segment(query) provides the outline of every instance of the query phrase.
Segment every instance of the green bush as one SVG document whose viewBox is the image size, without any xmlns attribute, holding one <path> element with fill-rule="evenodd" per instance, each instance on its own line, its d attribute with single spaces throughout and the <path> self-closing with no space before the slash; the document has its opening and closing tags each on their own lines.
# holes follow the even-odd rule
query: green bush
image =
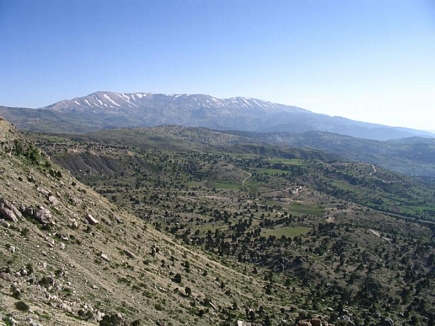
<svg viewBox="0 0 435 326">
<path fill-rule="evenodd" d="M 28 305 L 22 301 L 17 301 L 15 304 L 15 306 L 18 310 L 26 312 L 30 309 L 29 305 Z"/>
</svg>

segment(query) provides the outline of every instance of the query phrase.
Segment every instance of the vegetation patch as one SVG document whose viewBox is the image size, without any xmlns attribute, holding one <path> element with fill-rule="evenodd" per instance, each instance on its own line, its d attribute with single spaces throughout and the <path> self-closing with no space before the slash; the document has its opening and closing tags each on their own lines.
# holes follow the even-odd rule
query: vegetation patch
<svg viewBox="0 0 435 326">
<path fill-rule="evenodd" d="M 264 229 L 262 230 L 262 234 L 266 236 L 274 236 L 279 237 L 283 236 L 292 238 L 307 234 L 311 229 L 306 227 L 274 227 L 276 228 L 268 229 Z"/>
</svg>

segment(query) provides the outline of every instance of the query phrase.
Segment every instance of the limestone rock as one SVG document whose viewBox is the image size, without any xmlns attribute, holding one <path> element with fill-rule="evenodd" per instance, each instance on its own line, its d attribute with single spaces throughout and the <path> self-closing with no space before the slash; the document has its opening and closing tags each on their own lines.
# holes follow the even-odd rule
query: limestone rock
<svg viewBox="0 0 435 326">
<path fill-rule="evenodd" d="M 129 258 L 134 259 L 135 257 L 133 253 L 126 249 L 124 249 L 124 252 Z"/>
<path fill-rule="evenodd" d="M 4 217 L 6 219 L 13 222 L 18 222 L 18 218 L 14 212 L 10 209 L 5 206 L 4 203 L 1 203 L 0 206 L 0 215 Z"/>
<path fill-rule="evenodd" d="M 94 225 L 99 223 L 97 219 L 96 219 L 89 213 L 87 213 L 86 218 L 86 220 L 90 223 L 88 224 Z"/>
<path fill-rule="evenodd" d="M 108 262 L 110 261 L 109 257 L 105 254 L 103 252 L 100 256 L 102 259 Z"/>
<path fill-rule="evenodd" d="M 13 280 L 12 276 L 5 272 L 1 272 L 0 274 L 0 278 L 4 280 L 5 281 L 7 281 L 12 282 Z"/>
<path fill-rule="evenodd" d="M 0 220 L 0 225 L 1 223 L 4 227 L 9 228 L 11 225 L 7 222 L 4 220 Z"/>
<path fill-rule="evenodd" d="M 73 229 L 77 229 L 79 226 L 78 221 L 76 219 L 72 218 L 69 219 L 70 224 L 69 222 L 69 227 Z"/>
<path fill-rule="evenodd" d="M 60 205 L 58 204 L 60 203 L 59 200 L 56 199 L 56 197 L 52 196 L 48 196 L 48 201 L 54 206 Z"/>
<path fill-rule="evenodd" d="M 122 224 L 123 222 L 121 218 L 115 215 L 114 217 L 115 221 L 119 224 Z"/>
<path fill-rule="evenodd" d="M 22 213 L 12 204 L 8 201 L 4 199 L 3 202 L 4 206 L 9 209 L 12 210 L 17 217 L 20 218 L 22 217 Z"/>
<path fill-rule="evenodd" d="M 37 191 L 40 193 L 41 193 L 46 196 L 47 196 L 51 193 L 49 191 L 42 187 L 37 187 Z"/>
<path fill-rule="evenodd" d="M 52 216 L 50 211 L 42 206 L 40 206 L 37 211 L 33 215 L 36 220 L 43 224 L 48 224 L 52 223 Z"/>
</svg>

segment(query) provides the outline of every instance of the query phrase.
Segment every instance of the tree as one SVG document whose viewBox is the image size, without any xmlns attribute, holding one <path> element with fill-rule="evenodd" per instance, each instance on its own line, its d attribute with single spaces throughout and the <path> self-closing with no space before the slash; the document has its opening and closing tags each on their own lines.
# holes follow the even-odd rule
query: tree
<svg viewBox="0 0 435 326">
<path fill-rule="evenodd" d="M 181 283 L 182 282 L 182 278 L 180 274 L 178 272 L 173 279 L 173 281 L 177 283 Z"/>
</svg>

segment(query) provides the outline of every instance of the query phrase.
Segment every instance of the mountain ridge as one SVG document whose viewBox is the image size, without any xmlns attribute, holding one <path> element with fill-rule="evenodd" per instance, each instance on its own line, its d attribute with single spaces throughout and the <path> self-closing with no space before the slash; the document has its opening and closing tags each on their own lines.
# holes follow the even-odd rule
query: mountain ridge
<svg viewBox="0 0 435 326">
<path fill-rule="evenodd" d="M 302 108 L 245 97 L 236 97 L 221 99 L 209 95 L 197 94 L 174 94 L 170 95 L 155 93 L 138 92 L 134 93 L 121 93 L 105 91 L 98 91 L 85 96 L 57 102 L 42 108 L 35 109 L 0 107 L 0 114 L 16 125 L 20 129 L 35 131 L 80 133 L 104 129 L 110 129 L 128 127 L 149 127 L 161 125 L 179 125 L 193 127 L 202 127 L 220 130 L 236 130 L 258 132 L 283 131 L 287 132 L 326 131 L 361 138 L 383 140 L 403 138 L 415 136 L 428 137 L 435 137 L 429 132 L 399 127 L 389 127 L 378 124 L 362 122 L 340 117 L 333 117 L 323 114 L 318 114 Z"/>
</svg>

